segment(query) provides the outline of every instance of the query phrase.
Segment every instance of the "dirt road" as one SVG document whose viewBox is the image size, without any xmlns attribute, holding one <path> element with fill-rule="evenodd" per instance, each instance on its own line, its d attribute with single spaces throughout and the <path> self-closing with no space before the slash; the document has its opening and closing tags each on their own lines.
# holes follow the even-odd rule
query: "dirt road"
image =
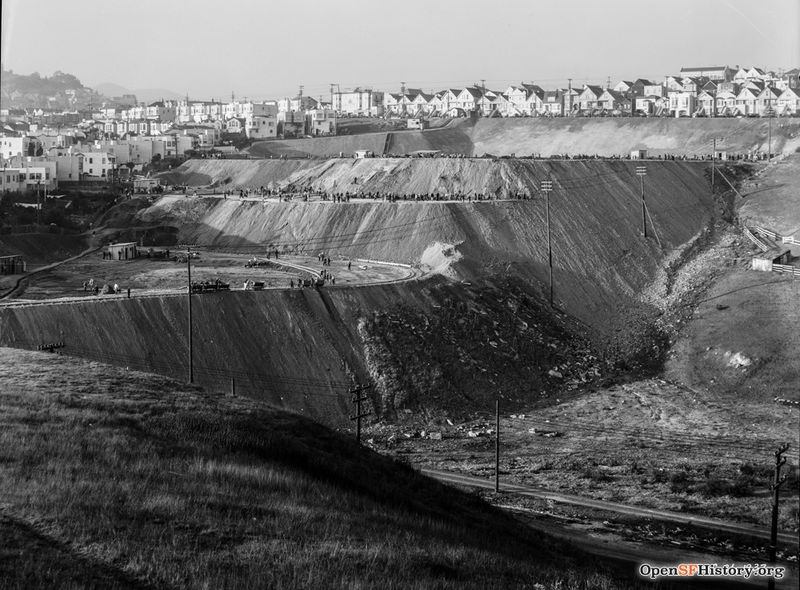
<svg viewBox="0 0 800 590">
<path fill-rule="evenodd" d="M 575 495 L 549 491 L 532 487 L 504 482 L 501 477 L 500 488 L 502 492 L 528 496 L 555 502 L 614 512 L 621 514 L 689 525 L 697 527 L 766 539 L 770 539 L 770 531 L 759 527 L 693 515 L 651 509 L 583 497 Z M 487 479 L 439 470 L 422 468 L 422 473 L 448 483 L 485 489 L 494 489 L 494 482 Z M 789 533 L 779 533 L 779 543 L 796 546 L 798 542 L 797 535 Z"/>
</svg>

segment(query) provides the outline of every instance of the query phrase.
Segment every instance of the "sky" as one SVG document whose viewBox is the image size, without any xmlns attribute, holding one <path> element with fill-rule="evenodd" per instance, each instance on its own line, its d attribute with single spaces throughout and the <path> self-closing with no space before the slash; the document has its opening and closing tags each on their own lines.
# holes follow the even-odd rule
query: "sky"
<svg viewBox="0 0 800 590">
<path fill-rule="evenodd" d="M 509 83 L 534 82 L 546 88 L 565 87 L 570 77 L 574 86 L 641 77 L 661 79 L 683 67 L 721 65 L 789 69 L 800 65 L 800 0 L 602 0 L 405 0 L 397 3 L 374 0 L 305 0 L 301 2 L 262 0 L 2 0 L 2 65 L 18 74 L 38 72 L 45 77 L 58 70 L 76 75 L 88 87 L 110 82 L 130 89 L 163 88 L 198 99 L 275 98 L 297 94 L 301 84 L 306 95 L 329 97 L 331 83 L 345 89 L 360 85 L 398 93 L 401 83 L 428 91 L 484 82 L 489 89 L 504 89 Z"/>
</svg>

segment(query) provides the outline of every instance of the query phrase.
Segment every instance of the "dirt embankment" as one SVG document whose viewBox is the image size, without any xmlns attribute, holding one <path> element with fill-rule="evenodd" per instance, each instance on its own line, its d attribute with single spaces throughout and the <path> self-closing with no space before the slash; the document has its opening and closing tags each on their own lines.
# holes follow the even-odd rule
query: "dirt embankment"
<svg viewBox="0 0 800 590">
<path fill-rule="evenodd" d="M 457 416 L 489 406 L 494 395 L 502 394 L 511 407 L 522 407 L 556 379 L 583 383 L 605 374 L 607 367 L 575 332 L 575 326 L 562 316 L 555 316 L 517 281 L 463 285 L 439 277 L 420 282 L 369 287 L 221 293 L 193 297 L 193 367 L 195 382 L 223 394 L 231 390 L 304 413 L 327 423 L 345 425 L 352 410 L 348 389 L 352 381 L 375 383 L 370 405 L 379 417 L 392 418 L 407 411 Z M 65 342 L 64 353 L 186 380 L 189 372 L 187 297 L 173 296 L 0 308 L 0 345 L 33 349 L 41 343 Z M 548 371 L 561 368 L 557 378 Z"/>
<path fill-rule="evenodd" d="M 388 159 L 314 162 L 191 162 L 185 167 L 217 177 L 235 175 L 237 180 L 249 179 L 259 185 L 283 175 L 282 185 L 354 192 L 439 193 L 525 194 L 534 197 L 527 201 L 489 201 L 460 203 L 363 201 L 340 204 L 328 202 L 288 203 L 166 197 L 137 215 L 132 224 L 163 224 L 180 228 L 180 242 L 233 247 L 270 243 L 290 250 L 327 251 L 335 255 L 369 258 L 406 263 L 419 263 L 427 251 L 434 259 L 450 247 L 460 260 L 453 268 L 462 279 L 488 272 L 520 274 L 543 286 L 547 280 L 546 206 L 538 187 L 543 179 L 552 177 L 551 214 L 556 298 L 567 310 L 592 323 L 600 310 L 617 309 L 624 314 L 625 297 L 632 298 L 651 279 L 665 252 L 691 239 L 714 213 L 707 187 L 705 166 L 696 162 L 649 162 L 645 186 L 651 239 L 642 239 L 640 186 L 631 162 L 539 162 L 508 160 L 492 161 Z"/>
<path fill-rule="evenodd" d="M 585 332 L 599 333 L 616 360 L 643 360 L 652 343 L 630 336 L 645 324 L 650 310 L 636 301 L 639 291 L 652 280 L 666 252 L 692 239 L 714 214 L 703 165 L 679 162 L 649 163 L 646 185 L 650 239 L 640 236 L 641 200 L 631 162 L 556 162 L 482 161 L 470 166 L 459 160 L 371 160 L 304 164 L 289 174 L 295 183 L 300 176 L 325 184 L 358 171 L 360 191 L 424 192 L 451 191 L 474 184 L 476 190 L 531 190 L 532 200 L 464 202 L 265 202 L 165 196 L 146 209 L 128 212 L 131 225 L 176 227 L 179 241 L 214 248 L 251 248 L 268 243 L 282 249 L 427 265 L 438 273 L 423 281 L 373 287 L 216 294 L 194 297 L 195 375 L 221 392 L 230 389 L 233 377 L 237 390 L 328 419 L 345 419 L 352 409 L 346 391 L 352 377 L 377 384 L 373 403 L 381 415 L 433 406 L 456 412 L 486 407 L 495 394 L 521 406 L 551 379 L 576 386 L 606 374 L 609 367 L 578 336 L 583 327 L 559 322 L 543 312 L 548 274 L 545 202 L 534 189 L 544 177 L 554 179 L 551 207 L 555 297 L 558 307 L 590 326 Z M 42 342 L 64 341 L 74 354 L 179 376 L 188 374 L 186 303 L 182 296 L 1 309 L 0 344 L 32 347 Z M 207 171 L 231 174 L 233 162 L 201 162 Z M 242 173 L 270 171 L 268 162 L 242 167 Z"/>
<path fill-rule="evenodd" d="M 342 154 L 349 156 L 361 149 L 371 150 L 376 154 L 404 155 L 421 150 L 435 150 L 472 156 L 487 154 L 506 156 L 513 154 L 519 156 L 573 154 L 596 154 L 602 156 L 624 155 L 635 149 L 647 149 L 653 154 L 700 155 L 712 153 L 712 139 L 724 137 L 717 145 L 719 150 L 741 153 L 756 151 L 766 152 L 770 141 L 770 121 L 763 119 L 741 118 L 692 119 L 650 118 L 540 118 L 528 119 L 501 119 L 455 120 L 444 128 L 390 133 L 382 133 L 295 140 L 270 140 L 254 144 L 250 152 L 255 156 L 325 157 Z M 800 122 L 794 119 L 773 119 L 771 127 L 772 149 L 773 153 L 793 153 L 800 145 Z"/>
</svg>

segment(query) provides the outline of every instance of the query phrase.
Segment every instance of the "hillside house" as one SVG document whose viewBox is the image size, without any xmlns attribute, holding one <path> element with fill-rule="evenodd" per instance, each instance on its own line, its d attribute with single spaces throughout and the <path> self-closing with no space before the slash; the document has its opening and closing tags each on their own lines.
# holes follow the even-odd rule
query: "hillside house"
<svg viewBox="0 0 800 590">
<path fill-rule="evenodd" d="M 543 114 L 550 116 L 560 116 L 563 114 L 562 91 L 558 90 L 546 91 L 543 98 Z"/>
<path fill-rule="evenodd" d="M 261 139 L 277 137 L 277 114 L 272 116 L 257 115 L 245 120 L 246 122 L 245 132 L 248 138 Z M 312 121 L 316 121 L 318 111 L 312 111 Z M 330 132 L 329 128 L 326 132 Z M 313 132 L 311 134 L 319 134 Z M 329 125 L 332 127 L 332 123 Z"/>
<path fill-rule="evenodd" d="M 696 110 L 696 97 L 693 92 L 679 91 L 674 91 L 668 93 L 669 101 L 669 111 L 675 118 L 692 116 Z"/>
<path fill-rule="evenodd" d="M 736 97 L 736 108 L 739 114 L 746 116 L 758 114 L 757 103 L 760 92 L 752 88 L 745 86 Z"/>
<path fill-rule="evenodd" d="M 708 81 L 709 83 L 709 79 L 704 77 L 688 77 L 683 79 L 683 90 L 687 92 L 691 92 L 697 94 Z"/>
<path fill-rule="evenodd" d="M 430 115 L 433 109 L 431 102 L 434 97 L 433 95 L 420 92 L 412 101 L 412 106 L 416 114 L 421 115 Z"/>
<path fill-rule="evenodd" d="M 775 88 L 767 87 L 757 96 L 756 106 L 758 113 L 762 116 L 774 116 L 777 112 L 777 101 L 781 93 Z"/>
<path fill-rule="evenodd" d="M 630 113 L 631 101 L 628 99 L 621 93 L 611 89 L 606 89 L 597 100 L 601 108 L 610 112 L 616 112 L 616 114 L 626 113 Z"/>
<path fill-rule="evenodd" d="M 633 85 L 633 81 L 622 80 L 616 84 L 612 89 L 617 92 L 622 93 L 627 93 L 632 90 Z"/>
<path fill-rule="evenodd" d="M 400 94 L 390 93 L 384 93 L 384 110 L 386 113 L 395 114 L 395 115 L 400 114 L 401 110 L 401 102 L 404 96 Z"/>
<path fill-rule="evenodd" d="M 786 81 L 786 86 L 789 88 L 796 89 L 800 88 L 800 68 L 794 68 L 789 70 L 782 75 L 782 79 Z"/>
<path fill-rule="evenodd" d="M 666 76 L 664 85 L 667 91 L 683 91 L 683 78 L 678 76 Z"/>
<path fill-rule="evenodd" d="M 84 175 L 97 178 L 109 178 L 113 176 L 113 171 L 115 167 L 116 161 L 114 156 L 105 152 L 93 152 L 84 152 L 84 160 L 83 165 Z"/>
<path fill-rule="evenodd" d="M 529 115 L 529 106 L 527 102 L 528 92 L 522 85 L 511 85 L 506 88 L 504 93 L 513 109 L 516 113 Z"/>
<path fill-rule="evenodd" d="M 800 88 L 788 88 L 781 93 L 776 102 L 776 111 L 779 116 L 791 116 L 800 114 Z"/>
<path fill-rule="evenodd" d="M 379 106 L 383 107 L 384 103 L 384 96 L 382 92 L 375 91 L 371 88 L 357 87 L 352 90 L 334 92 L 332 98 L 333 102 L 332 107 L 337 113 L 348 114 L 359 116 L 368 116 L 372 114 L 374 108 Z"/>
<path fill-rule="evenodd" d="M 599 101 L 604 91 L 599 86 L 591 85 L 585 85 L 577 98 L 578 108 L 583 112 L 590 113 L 601 108 Z"/>
<path fill-rule="evenodd" d="M 444 92 L 439 92 L 434 94 L 430 100 L 429 103 L 430 114 L 435 115 L 439 115 L 443 114 L 444 110 L 442 99 Z"/>
<path fill-rule="evenodd" d="M 459 93 L 457 100 L 457 106 L 464 110 L 465 112 L 470 113 L 476 110 L 478 101 L 483 95 L 482 91 L 475 87 L 464 87 Z"/>
<path fill-rule="evenodd" d="M 693 116 L 712 117 L 716 116 L 716 98 L 713 93 L 703 90 L 696 97 L 697 108 Z"/>
<path fill-rule="evenodd" d="M 527 92 L 526 105 L 525 109 L 532 115 L 541 114 L 544 110 L 544 99 L 545 91 L 540 86 L 533 84 L 524 84 L 523 86 Z"/>
<path fill-rule="evenodd" d="M 734 116 L 736 113 L 736 98 L 739 93 L 725 90 L 717 93 L 715 98 L 716 104 L 716 111 L 718 116 Z"/>
<path fill-rule="evenodd" d="M 442 112 L 446 113 L 451 112 L 453 108 L 459 107 L 458 100 L 458 96 L 460 91 L 457 89 L 446 89 L 441 96 Z"/>
</svg>

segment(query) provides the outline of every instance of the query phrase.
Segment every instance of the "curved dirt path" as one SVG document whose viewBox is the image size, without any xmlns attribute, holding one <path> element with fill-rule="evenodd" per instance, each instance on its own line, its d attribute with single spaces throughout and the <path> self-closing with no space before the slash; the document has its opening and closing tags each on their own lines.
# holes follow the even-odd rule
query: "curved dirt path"
<svg viewBox="0 0 800 590">
<path fill-rule="evenodd" d="M 759 527 L 689 514 L 665 511 L 594 499 L 558 492 L 554 492 L 523 485 L 507 483 L 501 480 L 500 488 L 504 492 L 588 508 L 603 510 L 631 516 L 635 516 L 688 525 L 711 530 L 766 539 L 770 539 L 770 531 Z M 421 473 L 447 483 L 486 489 L 494 489 L 494 481 L 469 475 L 434 469 L 422 468 Z M 793 546 L 798 544 L 798 538 L 794 533 L 778 533 L 778 542 Z"/>
</svg>

